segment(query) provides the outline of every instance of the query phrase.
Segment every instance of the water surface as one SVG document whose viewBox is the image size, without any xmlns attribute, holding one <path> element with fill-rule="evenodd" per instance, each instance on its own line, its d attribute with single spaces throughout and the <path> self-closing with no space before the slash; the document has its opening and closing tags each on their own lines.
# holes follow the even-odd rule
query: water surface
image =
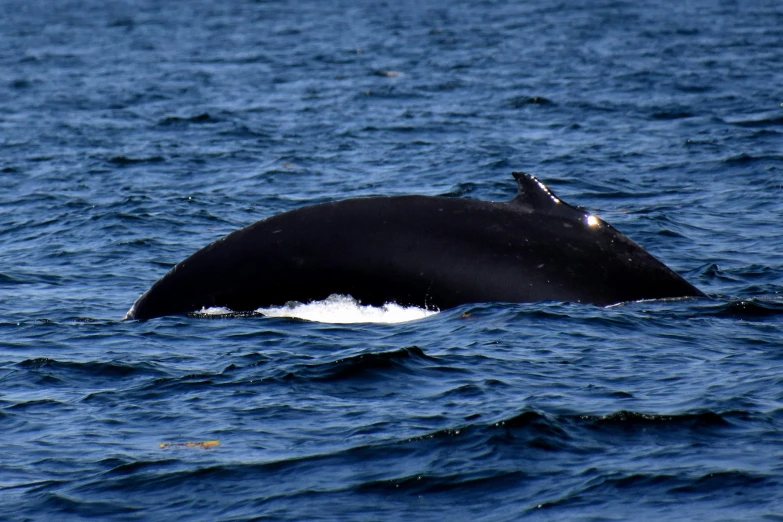
<svg viewBox="0 0 783 522">
<path fill-rule="evenodd" d="M 0 503 L 5 519 L 405 520 L 477 520 L 776 519 L 783 516 L 783 301 L 781 297 L 783 126 L 783 11 L 778 2 L 535 2 L 205 2 L 56 2 L 7 0 L 0 5 L 0 305 Z M 425 194 L 507 201 L 515 194 L 512 170 L 531 171 L 565 200 L 595 212 L 710 295 L 712 299 L 636 303 L 607 308 L 559 303 L 469 305 L 411 322 L 338 324 L 270 317 L 167 317 L 144 322 L 119 321 L 136 298 L 173 265 L 207 243 L 256 220 L 307 204 L 365 195 Z"/>
</svg>

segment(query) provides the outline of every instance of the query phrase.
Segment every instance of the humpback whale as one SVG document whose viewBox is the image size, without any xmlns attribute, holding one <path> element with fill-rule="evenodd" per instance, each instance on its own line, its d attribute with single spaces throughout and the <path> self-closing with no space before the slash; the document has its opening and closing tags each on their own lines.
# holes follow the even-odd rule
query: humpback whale
<svg viewBox="0 0 783 522">
<path fill-rule="evenodd" d="M 432 309 L 445 309 L 468 303 L 557 301 L 606 305 L 638 300 L 705 295 L 608 223 L 582 209 L 566 203 L 532 175 L 514 171 L 519 193 L 508 203 L 421 195 L 357 198 L 306 206 L 264 219 L 217 240 L 180 262 L 137 299 L 124 318 L 144 320 L 161 316 L 196 312 L 206 307 L 221 306 L 240 312 L 297 301 L 306 302 L 321 300 L 333 294 L 349 294 L 363 304 L 379 306 L 389 302 Z"/>
</svg>

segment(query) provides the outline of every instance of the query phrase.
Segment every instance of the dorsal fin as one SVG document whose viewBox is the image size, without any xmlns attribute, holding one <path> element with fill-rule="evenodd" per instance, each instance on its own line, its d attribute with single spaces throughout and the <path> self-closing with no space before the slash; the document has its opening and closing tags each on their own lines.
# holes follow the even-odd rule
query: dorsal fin
<svg viewBox="0 0 783 522">
<path fill-rule="evenodd" d="M 510 203 L 538 211 L 545 211 L 552 210 L 563 203 L 557 196 L 535 177 L 529 174 L 522 172 L 513 172 L 512 174 L 518 183 L 518 193 Z"/>
</svg>

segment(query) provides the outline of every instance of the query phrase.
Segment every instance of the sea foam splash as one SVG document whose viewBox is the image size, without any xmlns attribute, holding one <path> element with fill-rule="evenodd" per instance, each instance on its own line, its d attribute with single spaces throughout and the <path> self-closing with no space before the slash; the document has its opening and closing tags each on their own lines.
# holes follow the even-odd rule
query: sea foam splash
<svg viewBox="0 0 783 522">
<path fill-rule="evenodd" d="M 290 302 L 283 306 L 263 308 L 259 308 L 254 312 L 269 317 L 286 317 L 297 318 L 316 322 L 341 324 L 354 323 L 400 323 L 424 318 L 436 314 L 438 310 L 429 310 L 417 307 L 405 307 L 390 302 L 379 307 L 361 305 L 357 300 L 350 296 L 334 294 L 324 300 L 307 303 Z M 198 315 L 209 315 L 216 316 L 233 314 L 231 310 L 223 307 L 203 308 Z"/>
</svg>

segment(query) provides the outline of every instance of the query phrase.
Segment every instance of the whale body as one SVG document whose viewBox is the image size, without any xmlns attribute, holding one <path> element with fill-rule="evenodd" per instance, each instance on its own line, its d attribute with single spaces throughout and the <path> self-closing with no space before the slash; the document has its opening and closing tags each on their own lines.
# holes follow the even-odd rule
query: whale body
<svg viewBox="0 0 783 522">
<path fill-rule="evenodd" d="M 219 305 L 240 312 L 297 301 L 304 302 L 322 300 L 333 294 L 348 294 L 364 305 L 379 306 L 389 302 L 440 310 L 468 303 L 559 301 L 604 305 L 648 299 L 700 296 L 704 294 L 602 219 L 564 202 L 532 175 L 514 171 L 519 190 L 513 201 L 497 202 L 430 196 L 403 196 L 358 198 L 303 207 L 264 219 L 213 242 L 175 266 L 136 301 L 124 318 L 142 320 L 173 314 L 184 314 Z"/>
</svg>

